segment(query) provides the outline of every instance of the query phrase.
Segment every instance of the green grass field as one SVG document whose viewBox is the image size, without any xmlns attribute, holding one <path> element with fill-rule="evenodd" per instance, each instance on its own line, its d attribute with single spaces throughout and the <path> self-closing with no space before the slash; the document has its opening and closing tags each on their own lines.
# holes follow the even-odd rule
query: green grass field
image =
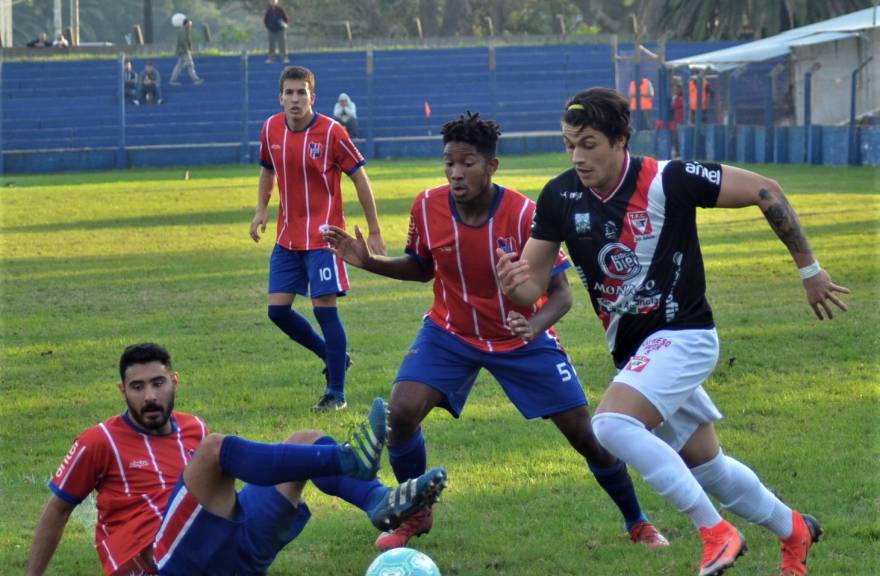
<svg viewBox="0 0 880 576">
<path fill-rule="evenodd" d="M 256 196 L 257 168 L 234 166 L 193 169 L 191 180 L 182 180 L 183 169 L 8 177 L 1 180 L 2 258 L 0 419 L 0 574 L 22 574 L 35 524 L 50 493 L 45 486 L 79 431 L 122 410 L 115 364 L 124 345 L 151 339 L 167 345 L 183 378 L 176 408 L 203 416 L 214 431 L 278 441 L 296 429 L 317 428 L 343 438 L 377 395 L 387 396 L 398 364 L 432 300 L 429 285 L 395 282 L 353 269 L 351 294 L 340 305 L 355 363 L 349 374 L 349 410 L 319 417 L 308 412 L 322 389 L 321 363 L 286 339 L 265 316 L 265 289 L 271 238 L 255 246 L 247 232 Z M 851 290 L 849 312 L 818 323 L 807 305 L 794 264 L 757 209 L 700 211 L 700 224 L 709 288 L 722 342 L 722 359 L 707 387 L 726 417 L 717 427 L 726 451 L 753 466 L 765 482 L 787 501 L 818 516 L 827 535 L 811 556 L 811 575 L 880 574 L 880 434 L 878 374 L 880 169 L 797 166 L 761 166 L 756 169 L 780 181 L 798 212 L 822 266 Z M 445 575 L 695 575 L 701 546 L 690 522 L 636 479 L 643 506 L 674 544 L 656 553 L 629 543 L 615 508 L 587 473 L 584 463 L 548 422 L 522 420 L 492 379 L 482 374 L 460 422 L 436 412 L 425 423 L 430 465 L 446 464 L 451 484 L 436 511 L 435 531 L 413 543 L 436 560 Z M 279 556 L 271 575 L 361 575 L 374 556 L 375 531 L 360 512 L 309 487 L 306 496 L 315 514 L 308 530 Z M 375 161 L 368 165 L 390 254 L 402 253 L 411 199 L 418 191 L 444 181 L 440 161 Z M 575 306 L 558 327 L 594 406 L 614 371 L 586 294 L 573 274 Z M 75 576 L 101 573 L 93 544 L 94 508 L 79 507 L 50 566 L 50 574 Z M 503 158 L 497 181 L 535 196 L 548 178 L 566 168 L 564 155 Z M 770 533 L 729 516 L 745 533 L 751 549 L 732 572 L 738 575 L 775 575 L 779 547 Z M 346 181 L 348 223 L 365 224 L 352 189 Z M 386 464 L 380 476 L 390 483 L 394 477 Z M 296 303 L 311 319 L 306 301 Z"/>
</svg>

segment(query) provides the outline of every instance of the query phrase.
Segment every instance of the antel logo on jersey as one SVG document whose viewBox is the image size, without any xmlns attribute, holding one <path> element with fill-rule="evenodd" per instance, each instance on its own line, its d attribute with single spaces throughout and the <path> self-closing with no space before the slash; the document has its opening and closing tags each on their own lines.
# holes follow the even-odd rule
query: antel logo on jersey
<svg viewBox="0 0 880 576">
<path fill-rule="evenodd" d="M 61 475 L 65 467 L 69 464 L 79 445 L 78 444 L 78 440 L 74 442 L 74 443 L 69 451 L 64 458 L 61 464 L 58 468 L 55 474 L 57 476 Z"/>
<path fill-rule="evenodd" d="M 612 243 L 603 247 L 598 256 L 599 264 L 604 273 L 611 278 L 621 280 L 627 280 L 634 277 L 641 271 L 641 266 L 638 261 L 636 254 L 627 246 L 621 243 Z"/>
<path fill-rule="evenodd" d="M 702 177 L 715 185 L 720 185 L 721 179 L 721 170 L 710 170 L 706 167 L 696 162 L 689 162 L 685 164 L 686 173 Z"/>
</svg>

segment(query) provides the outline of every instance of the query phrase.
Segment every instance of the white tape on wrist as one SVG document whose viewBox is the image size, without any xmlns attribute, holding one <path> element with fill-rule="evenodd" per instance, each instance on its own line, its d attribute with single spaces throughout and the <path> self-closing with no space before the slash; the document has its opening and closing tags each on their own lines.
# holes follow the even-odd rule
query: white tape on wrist
<svg viewBox="0 0 880 576">
<path fill-rule="evenodd" d="M 800 277 L 804 280 L 808 279 L 820 273 L 822 269 L 818 261 L 814 261 L 813 263 L 809 265 L 799 269 Z"/>
</svg>

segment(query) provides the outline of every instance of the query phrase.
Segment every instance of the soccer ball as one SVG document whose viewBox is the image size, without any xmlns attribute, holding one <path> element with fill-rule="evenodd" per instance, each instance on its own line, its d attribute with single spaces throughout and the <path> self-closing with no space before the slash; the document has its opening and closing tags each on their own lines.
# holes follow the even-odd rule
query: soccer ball
<svg viewBox="0 0 880 576">
<path fill-rule="evenodd" d="M 175 13 L 171 19 L 172 26 L 177 27 L 182 27 L 183 23 L 186 19 L 185 15 L 181 13 Z"/>
<path fill-rule="evenodd" d="M 407 548 L 396 548 L 387 551 L 376 557 L 367 570 L 365 576 L 441 576 L 440 571 L 431 558 L 415 549 Z"/>
</svg>

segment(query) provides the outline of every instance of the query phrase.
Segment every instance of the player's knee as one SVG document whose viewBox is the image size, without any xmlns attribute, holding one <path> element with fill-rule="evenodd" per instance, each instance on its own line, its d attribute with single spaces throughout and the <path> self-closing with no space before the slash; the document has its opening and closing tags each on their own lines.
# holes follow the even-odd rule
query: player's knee
<svg viewBox="0 0 880 576">
<path fill-rule="evenodd" d="M 202 458 L 210 458 L 208 459 L 219 461 L 221 450 L 225 435 L 217 433 L 209 433 L 201 442 L 197 451 L 196 455 Z"/>
<path fill-rule="evenodd" d="M 285 443 L 292 444 L 298 444 L 305 445 L 314 444 L 321 438 L 326 436 L 325 434 L 317 430 L 304 430 L 302 431 L 298 431 L 289 436 L 285 441 Z"/>
<path fill-rule="evenodd" d="M 269 305 L 267 310 L 267 314 L 270 320 L 274 323 L 279 324 L 289 315 L 290 307 L 283 305 Z"/>
<path fill-rule="evenodd" d="M 621 432 L 628 429 L 633 426 L 645 427 L 637 420 L 627 415 L 611 412 L 602 412 L 593 416 L 591 421 L 593 433 L 600 444 L 606 449 L 613 453 L 617 453 L 615 449 L 625 434 L 621 434 Z"/>
</svg>

